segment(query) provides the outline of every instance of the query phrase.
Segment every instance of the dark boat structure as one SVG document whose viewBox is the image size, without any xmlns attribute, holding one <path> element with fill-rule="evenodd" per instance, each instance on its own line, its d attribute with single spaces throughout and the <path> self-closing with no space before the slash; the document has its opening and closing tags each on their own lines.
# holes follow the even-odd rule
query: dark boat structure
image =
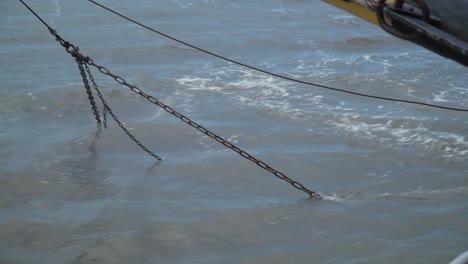
<svg viewBox="0 0 468 264">
<path fill-rule="evenodd" d="M 322 0 L 324 1 L 379 26 L 387 32 L 397 37 L 410 41 L 447 58 L 451 59 L 467 67 L 468 67 L 468 0 L 358 0 Z M 453 260 L 448 264 L 468 264 L 468 249 Z"/>
<path fill-rule="evenodd" d="M 467 67 L 468 67 L 468 0 L 322 0 L 328 3 L 379 26 L 387 32 L 397 37 L 410 41 L 447 58 L 451 59 Z"/>
</svg>

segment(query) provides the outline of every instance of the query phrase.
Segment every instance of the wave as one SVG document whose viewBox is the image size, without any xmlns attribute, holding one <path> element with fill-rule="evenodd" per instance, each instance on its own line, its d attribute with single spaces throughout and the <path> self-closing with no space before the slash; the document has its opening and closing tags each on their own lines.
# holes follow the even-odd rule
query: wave
<svg viewBox="0 0 468 264">
<path fill-rule="evenodd" d="M 455 188 L 441 189 L 431 189 L 419 188 L 414 190 L 402 192 L 386 192 L 378 194 L 360 193 L 355 193 L 346 195 L 342 195 L 334 193 L 330 195 L 324 195 L 323 198 L 324 200 L 333 201 L 360 200 L 425 200 L 442 199 L 446 199 L 455 196 L 463 196 L 468 195 L 468 187 L 453 187 Z"/>
<path fill-rule="evenodd" d="M 283 118 L 312 125 L 305 130 L 321 130 L 358 140 L 374 142 L 384 148 L 398 149 L 410 146 L 415 151 L 441 157 L 446 160 L 460 162 L 465 161 L 468 156 L 468 140 L 457 127 L 448 127 L 445 123 L 449 121 L 443 117 L 444 111 L 439 115 L 435 115 L 430 111 L 422 111 L 418 108 L 400 108 L 388 109 L 379 101 L 364 101 L 355 97 L 346 97 L 346 95 L 325 93 L 315 89 L 301 86 L 296 84 L 235 66 L 230 66 L 217 68 L 208 63 L 201 71 L 205 73 L 203 77 L 187 76 L 175 79 L 181 90 L 221 94 L 243 105 L 275 113 Z M 462 88 L 448 88 L 445 93 L 453 91 L 464 92 Z M 326 127 L 317 128 L 317 122 L 324 123 Z M 273 68 L 273 64 L 266 67 Z M 404 88 L 400 92 L 407 92 Z"/>
</svg>

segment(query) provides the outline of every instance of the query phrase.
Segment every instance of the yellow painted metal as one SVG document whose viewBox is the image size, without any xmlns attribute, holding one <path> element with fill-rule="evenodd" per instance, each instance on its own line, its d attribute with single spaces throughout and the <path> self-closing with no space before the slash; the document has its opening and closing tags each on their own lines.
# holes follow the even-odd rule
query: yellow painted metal
<svg viewBox="0 0 468 264">
<path fill-rule="evenodd" d="M 354 15 L 374 24 L 378 25 L 378 21 L 377 21 L 375 12 L 374 12 L 366 7 L 363 6 L 356 3 L 346 1 L 342 0 L 323 0 L 326 2 Z"/>
</svg>

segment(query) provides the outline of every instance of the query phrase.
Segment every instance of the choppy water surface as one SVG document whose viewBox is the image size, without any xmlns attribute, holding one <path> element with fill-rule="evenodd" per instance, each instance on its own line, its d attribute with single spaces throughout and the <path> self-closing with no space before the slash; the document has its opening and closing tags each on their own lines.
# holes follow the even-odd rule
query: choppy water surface
<svg viewBox="0 0 468 264">
<path fill-rule="evenodd" d="M 468 122 L 465 114 L 402 104 L 377 101 L 330 92 L 273 78 L 210 57 L 132 25 L 85 1 L 56 1 L 29 1 L 39 14 L 65 38 L 81 48 L 83 53 L 200 123 L 326 197 L 322 202 L 305 199 L 305 195 L 154 106 L 96 72 L 95 77 L 114 111 L 132 132 L 149 148 L 165 158 L 158 164 L 142 151 L 112 122 L 107 130 L 96 128 L 75 62 L 54 40 L 47 31 L 18 1 L 0 2 L 1 89 L 0 95 L 0 263 L 446 263 L 468 247 Z M 237 60 L 300 79 L 371 94 L 418 100 L 456 107 L 468 107 L 467 69 L 413 45 L 389 36 L 377 28 L 318 1 L 278 0 L 269 1 L 221 0 L 109 1 L 101 1 L 148 25 L 202 47 Z"/>
</svg>

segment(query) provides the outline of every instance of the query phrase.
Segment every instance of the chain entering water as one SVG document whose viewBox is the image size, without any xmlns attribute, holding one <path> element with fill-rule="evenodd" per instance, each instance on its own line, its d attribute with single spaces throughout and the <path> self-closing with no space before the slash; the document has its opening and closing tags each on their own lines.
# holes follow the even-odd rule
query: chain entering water
<svg viewBox="0 0 468 264">
<path fill-rule="evenodd" d="M 308 194 L 311 198 L 322 199 L 320 194 L 309 189 L 300 183 L 290 178 L 280 171 L 275 169 L 266 163 L 256 158 L 247 152 L 241 149 L 225 139 L 192 120 L 186 116 L 178 112 L 171 107 L 163 103 L 156 98 L 144 92 L 136 86 L 128 83 L 125 79 L 113 73 L 105 67 L 97 64 L 90 58 L 80 53 L 79 48 L 66 41 L 23 1 L 20 0 L 48 29 L 56 39 L 77 62 L 92 108 L 97 122 L 100 123 L 101 121 L 87 77 L 88 75 L 104 107 L 103 108 L 104 125 L 106 125 L 106 113 L 109 113 L 116 122 L 131 139 L 146 152 L 158 160 L 162 159 L 149 150 L 128 131 L 113 112 L 109 105 L 100 91 L 88 66 L 89 65 L 93 66 L 105 75 L 112 77 L 117 82 L 125 86 L 135 93 L 143 97 L 150 102 L 160 107 L 167 112 L 211 138 L 215 140 L 231 150 L 237 153 L 244 158 L 253 162 L 263 169 L 271 173 L 278 178 L 290 184 L 295 188 Z"/>
<path fill-rule="evenodd" d="M 87 64 L 85 64 L 85 68 L 96 92 L 101 101 L 103 105 L 103 109 L 104 123 L 106 126 L 106 113 L 109 113 L 113 119 L 124 132 L 126 134 L 141 148 L 151 156 L 155 158 L 156 160 L 161 161 L 162 159 L 151 151 L 146 147 L 138 140 L 129 131 L 117 117 L 113 112 L 112 110 L 104 98 L 97 85 L 94 80 L 94 78 Z"/>
<path fill-rule="evenodd" d="M 97 109 L 96 103 L 95 103 L 91 88 L 90 89 L 89 83 L 87 79 L 87 77 L 83 67 L 83 61 L 82 61 L 77 58 L 76 60 L 84 85 L 85 88 L 88 95 L 88 98 L 94 114 L 96 120 L 98 124 L 102 122 L 101 121 L 99 113 Z"/>
</svg>

